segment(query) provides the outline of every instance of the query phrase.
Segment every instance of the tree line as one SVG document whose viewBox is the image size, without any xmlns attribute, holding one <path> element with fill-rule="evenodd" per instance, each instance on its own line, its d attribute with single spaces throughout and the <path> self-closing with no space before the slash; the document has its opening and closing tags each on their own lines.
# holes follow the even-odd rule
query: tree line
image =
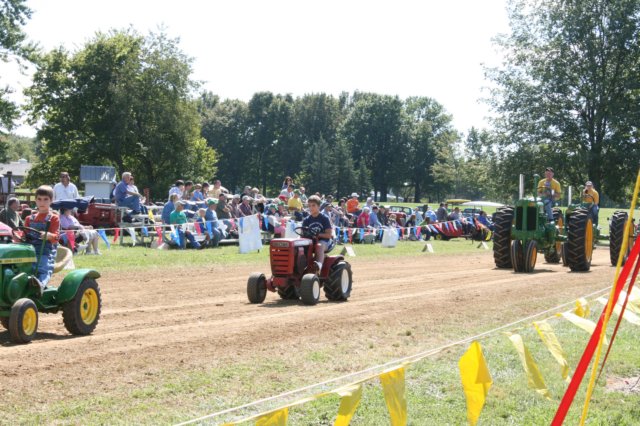
<svg viewBox="0 0 640 426">
<path fill-rule="evenodd" d="M 58 170 L 66 169 L 76 178 L 81 164 L 114 165 L 118 171 L 133 170 L 139 186 L 150 187 L 154 196 L 163 197 L 174 178 L 184 177 L 199 181 L 220 178 L 231 190 L 249 184 L 273 195 L 287 174 L 313 191 L 338 195 L 376 193 L 384 201 L 388 192 L 419 200 L 439 201 L 448 197 L 485 198 L 508 202 L 516 196 L 518 174 L 542 173 L 545 166 L 553 166 L 562 184 L 577 186 L 591 179 L 606 200 L 627 201 L 640 160 L 638 121 L 640 114 L 640 0 L 562 2 L 509 0 L 510 33 L 497 36 L 495 42 L 506 58 L 500 67 L 486 69 L 487 80 L 492 84 L 488 101 L 495 114 L 488 129 L 469 129 L 463 134 L 453 127 L 452 118 L 443 105 L 430 97 L 399 97 L 373 93 L 309 94 L 297 96 L 267 92 L 255 93 L 250 100 L 221 99 L 192 80 L 192 60 L 180 50 L 178 41 L 162 33 L 143 36 L 132 29 L 100 33 L 72 53 L 62 47 L 44 53 L 27 42 L 22 27 L 31 14 L 23 0 L 0 0 L 5 13 L 7 30 L 0 32 L 0 60 L 30 61 L 37 66 L 32 85 L 26 92 L 28 102 L 23 111 L 38 128 L 35 154 L 41 159 L 27 179 L 32 184 L 55 181 Z M 0 130 L 10 130 L 21 109 L 8 100 L 6 90 L 0 93 Z M 8 138 L 0 138 L 0 157 L 8 152 Z"/>
</svg>

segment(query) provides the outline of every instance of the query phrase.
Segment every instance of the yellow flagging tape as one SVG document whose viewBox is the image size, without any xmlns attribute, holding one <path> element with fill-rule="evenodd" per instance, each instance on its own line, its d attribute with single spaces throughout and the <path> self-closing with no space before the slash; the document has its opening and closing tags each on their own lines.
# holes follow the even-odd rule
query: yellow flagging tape
<svg viewBox="0 0 640 426">
<path fill-rule="evenodd" d="M 492 378 L 488 369 L 483 355 L 482 348 L 479 342 L 474 341 L 459 361 L 459 367 L 463 389 L 466 399 L 468 424 L 475 426 L 477 423 L 482 410 L 484 406 L 486 397 L 492 385 Z"/>
<path fill-rule="evenodd" d="M 405 394 L 405 366 L 380 374 L 379 378 L 382 385 L 385 401 L 390 417 L 392 426 L 405 426 L 407 423 L 407 404 Z"/>
<path fill-rule="evenodd" d="M 640 325 L 640 317 L 632 312 L 625 310 L 623 317 L 626 321 L 632 324 L 636 325 Z M 620 316 L 622 312 L 622 307 L 618 304 L 616 304 L 613 309 L 613 312 L 618 316 Z M 606 306 L 608 302 L 606 298 L 602 297 L 595 299 L 602 305 Z M 626 305 L 629 306 L 629 304 Z"/>
<path fill-rule="evenodd" d="M 519 356 L 528 380 L 528 385 L 541 395 L 550 400 L 550 394 L 537 365 L 531 354 L 523 342 L 522 337 L 518 334 L 506 333 L 516 350 Z"/>
<path fill-rule="evenodd" d="M 586 299 L 584 298 L 579 298 L 576 302 L 576 308 L 574 309 L 574 313 L 578 316 L 585 318 L 589 316 L 590 310 L 589 305 Z"/>
<path fill-rule="evenodd" d="M 259 417 L 256 421 L 256 426 L 286 426 L 288 419 L 288 408 L 285 407 L 276 411 L 268 413 L 264 415 Z"/>
<path fill-rule="evenodd" d="M 348 426 L 361 400 L 363 387 L 361 383 L 349 386 L 334 391 L 341 397 L 341 402 L 339 408 L 337 417 L 334 423 L 334 426 Z"/>
<path fill-rule="evenodd" d="M 561 372 L 562 378 L 569 383 L 570 379 L 569 373 L 570 369 L 567 361 L 565 352 L 563 350 L 559 341 L 550 324 L 545 320 L 533 323 L 536 330 L 543 343 L 561 367 Z"/>
<path fill-rule="evenodd" d="M 571 312 L 562 312 L 564 313 L 557 314 L 588 333 L 592 335 L 596 327 L 596 323 L 588 319 L 580 317 L 576 315 Z M 608 346 L 608 341 L 605 337 L 604 344 Z"/>
<path fill-rule="evenodd" d="M 622 266 L 622 261 L 628 248 L 631 229 L 633 222 L 633 218 L 640 189 L 640 168 L 636 180 L 632 199 L 628 217 L 628 226 L 625 227 L 622 245 L 616 266 L 616 270 L 607 305 L 605 310 L 605 314 L 603 319 L 602 330 L 596 350 L 595 358 L 592 365 L 592 369 L 590 378 L 586 392 L 585 401 L 580 420 L 580 426 L 584 425 L 588 413 L 589 405 L 594 386 L 595 386 L 596 372 L 600 363 L 600 359 L 603 343 L 606 339 L 607 328 L 613 307 L 613 301 L 615 294 L 615 290 Z"/>
</svg>

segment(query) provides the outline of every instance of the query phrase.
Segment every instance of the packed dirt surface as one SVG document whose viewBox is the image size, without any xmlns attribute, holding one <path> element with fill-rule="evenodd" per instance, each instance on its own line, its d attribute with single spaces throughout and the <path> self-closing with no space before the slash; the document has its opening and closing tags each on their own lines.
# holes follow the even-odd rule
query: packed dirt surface
<svg viewBox="0 0 640 426">
<path fill-rule="evenodd" d="M 12 345 L 7 331 L 1 331 L 0 389 L 4 405 L 13 404 L 19 409 L 40 408 L 70 398 L 133 390 L 151 382 L 167 372 L 189 371 L 271 357 L 276 363 L 290 354 L 335 348 L 333 356 L 344 361 L 332 371 L 320 371 L 306 376 L 302 383 L 315 378 L 328 378 L 465 337 L 555 306 L 610 285 L 615 269 L 610 266 L 608 250 L 599 249 L 594 252 L 593 268 L 587 273 L 573 273 L 559 265 L 544 264 L 541 258 L 533 274 L 516 274 L 509 270 L 495 270 L 491 251 L 480 251 L 476 254 L 452 256 L 421 255 L 404 258 L 348 258 L 352 265 L 354 280 L 352 297 L 347 303 L 329 303 L 323 297 L 316 307 L 303 306 L 300 302 L 281 301 L 276 293 L 268 293 L 264 305 L 249 305 L 246 295 L 246 279 L 256 266 L 206 267 L 180 269 L 169 267 L 144 273 L 107 272 L 98 280 L 102 290 L 103 310 L 96 332 L 89 337 L 72 337 L 63 327 L 61 315 L 41 315 L 37 339 L 28 345 Z M 393 344 L 410 336 L 410 344 Z M 247 391 L 239 385 L 234 392 Z"/>
</svg>

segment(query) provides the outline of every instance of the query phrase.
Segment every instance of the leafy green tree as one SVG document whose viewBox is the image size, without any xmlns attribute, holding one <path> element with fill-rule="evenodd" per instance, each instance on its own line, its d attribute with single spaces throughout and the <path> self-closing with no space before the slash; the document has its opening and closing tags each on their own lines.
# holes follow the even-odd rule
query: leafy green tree
<svg viewBox="0 0 640 426">
<path fill-rule="evenodd" d="M 401 181 L 402 171 L 401 172 L 402 158 L 407 153 L 403 150 L 406 137 L 403 127 L 405 120 L 402 101 L 397 97 L 363 93 L 355 93 L 353 99 L 353 103 L 340 129 L 341 135 L 351 146 L 354 162 L 358 170 L 367 170 L 371 178 L 371 183 L 376 194 L 380 193 L 380 200 L 385 202 L 388 189 Z M 363 184 L 362 180 L 358 183 Z"/>
<path fill-rule="evenodd" d="M 38 133 L 43 158 L 49 163 L 36 166 L 29 177 L 32 184 L 53 181 L 57 171 L 50 166 L 65 167 L 75 177 L 81 164 L 112 164 L 121 172 L 132 169 L 140 186 L 151 188 L 155 195 L 164 195 L 169 184 L 178 177 L 211 177 L 215 172 L 215 152 L 200 139 L 200 118 L 195 101 L 190 98 L 196 86 L 190 79 L 192 61 L 180 51 L 177 41 L 160 34 L 152 34 L 145 38 L 132 31 L 113 31 L 107 34 L 99 33 L 80 50 L 71 54 L 60 48 L 42 55 L 32 85 L 27 92 L 30 99 L 29 108 L 33 122 L 41 120 L 43 124 Z"/>
<path fill-rule="evenodd" d="M 20 62 L 25 59 L 29 60 L 34 50 L 34 46 L 26 42 L 26 34 L 25 34 L 22 27 L 26 24 L 27 19 L 31 18 L 31 11 L 27 6 L 25 0 L 0 0 L 0 61 L 7 63 L 14 61 Z M 11 130 L 20 113 L 18 106 L 6 97 L 13 91 L 9 86 L 0 87 L 0 131 L 5 130 Z M 6 144 L 0 141 L 0 156 L 4 155 L 3 152 L 8 148 Z"/>
<path fill-rule="evenodd" d="M 523 173 L 532 169 L 540 173 L 545 165 L 553 165 L 560 181 L 575 185 L 590 179 L 603 192 L 612 198 L 622 198 L 629 186 L 623 184 L 633 180 L 640 162 L 637 125 L 640 114 L 638 69 L 640 64 L 640 3 L 636 0 L 539 1 L 511 0 L 509 6 L 511 33 L 497 39 L 497 44 L 505 51 L 505 66 L 487 70 L 489 78 L 497 85 L 490 102 L 500 117 L 494 122 L 505 155 L 501 164 L 503 171 L 514 170 L 522 165 L 511 162 L 517 156 L 526 158 Z"/>
<path fill-rule="evenodd" d="M 233 189 L 242 185 L 250 179 L 248 162 L 252 151 L 249 142 L 249 133 L 248 129 L 249 111 L 246 103 L 238 100 L 226 100 L 216 104 L 211 108 L 207 106 L 202 111 L 202 136 L 206 139 L 208 146 L 212 147 L 219 155 L 218 162 L 218 177 L 222 182 L 223 186 Z"/>
<path fill-rule="evenodd" d="M 36 146 L 35 139 L 11 134 L 4 135 L 0 134 L 0 143 L 7 147 L 3 159 L 2 154 L 2 150 L 0 147 L 0 162 L 15 161 L 21 159 L 25 159 L 30 162 L 33 162 L 37 159 L 36 154 Z"/>
<path fill-rule="evenodd" d="M 408 182 L 414 189 L 414 200 L 419 203 L 424 191 L 432 190 L 435 182 L 432 169 L 433 165 L 438 161 L 436 147 L 440 145 L 447 146 L 456 142 L 458 137 L 451 123 L 452 117 L 444 111 L 444 107 L 433 99 L 426 97 L 410 97 L 405 102 L 405 109 L 407 120 L 407 145 L 404 168 Z"/>
<path fill-rule="evenodd" d="M 321 137 L 318 141 L 311 143 L 306 151 L 302 164 L 303 175 L 305 179 L 304 183 L 306 187 L 312 188 L 314 192 L 319 192 L 323 194 L 333 193 L 335 186 L 336 167 L 335 158 L 332 152 L 329 148 L 329 144 Z"/>
</svg>

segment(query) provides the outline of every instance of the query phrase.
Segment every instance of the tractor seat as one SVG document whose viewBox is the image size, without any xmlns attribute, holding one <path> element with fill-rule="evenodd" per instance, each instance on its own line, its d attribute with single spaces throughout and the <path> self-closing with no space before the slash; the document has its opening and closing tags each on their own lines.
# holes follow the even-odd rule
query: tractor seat
<svg viewBox="0 0 640 426">
<path fill-rule="evenodd" d="M 66 265 L 72 260 L 73 254 L 71 250 L 63 246 L 58 246 L 56 254 L 56 258 L 55 260 L 53 273 L 57 273 L 63 270 Z"/>
</svg>

